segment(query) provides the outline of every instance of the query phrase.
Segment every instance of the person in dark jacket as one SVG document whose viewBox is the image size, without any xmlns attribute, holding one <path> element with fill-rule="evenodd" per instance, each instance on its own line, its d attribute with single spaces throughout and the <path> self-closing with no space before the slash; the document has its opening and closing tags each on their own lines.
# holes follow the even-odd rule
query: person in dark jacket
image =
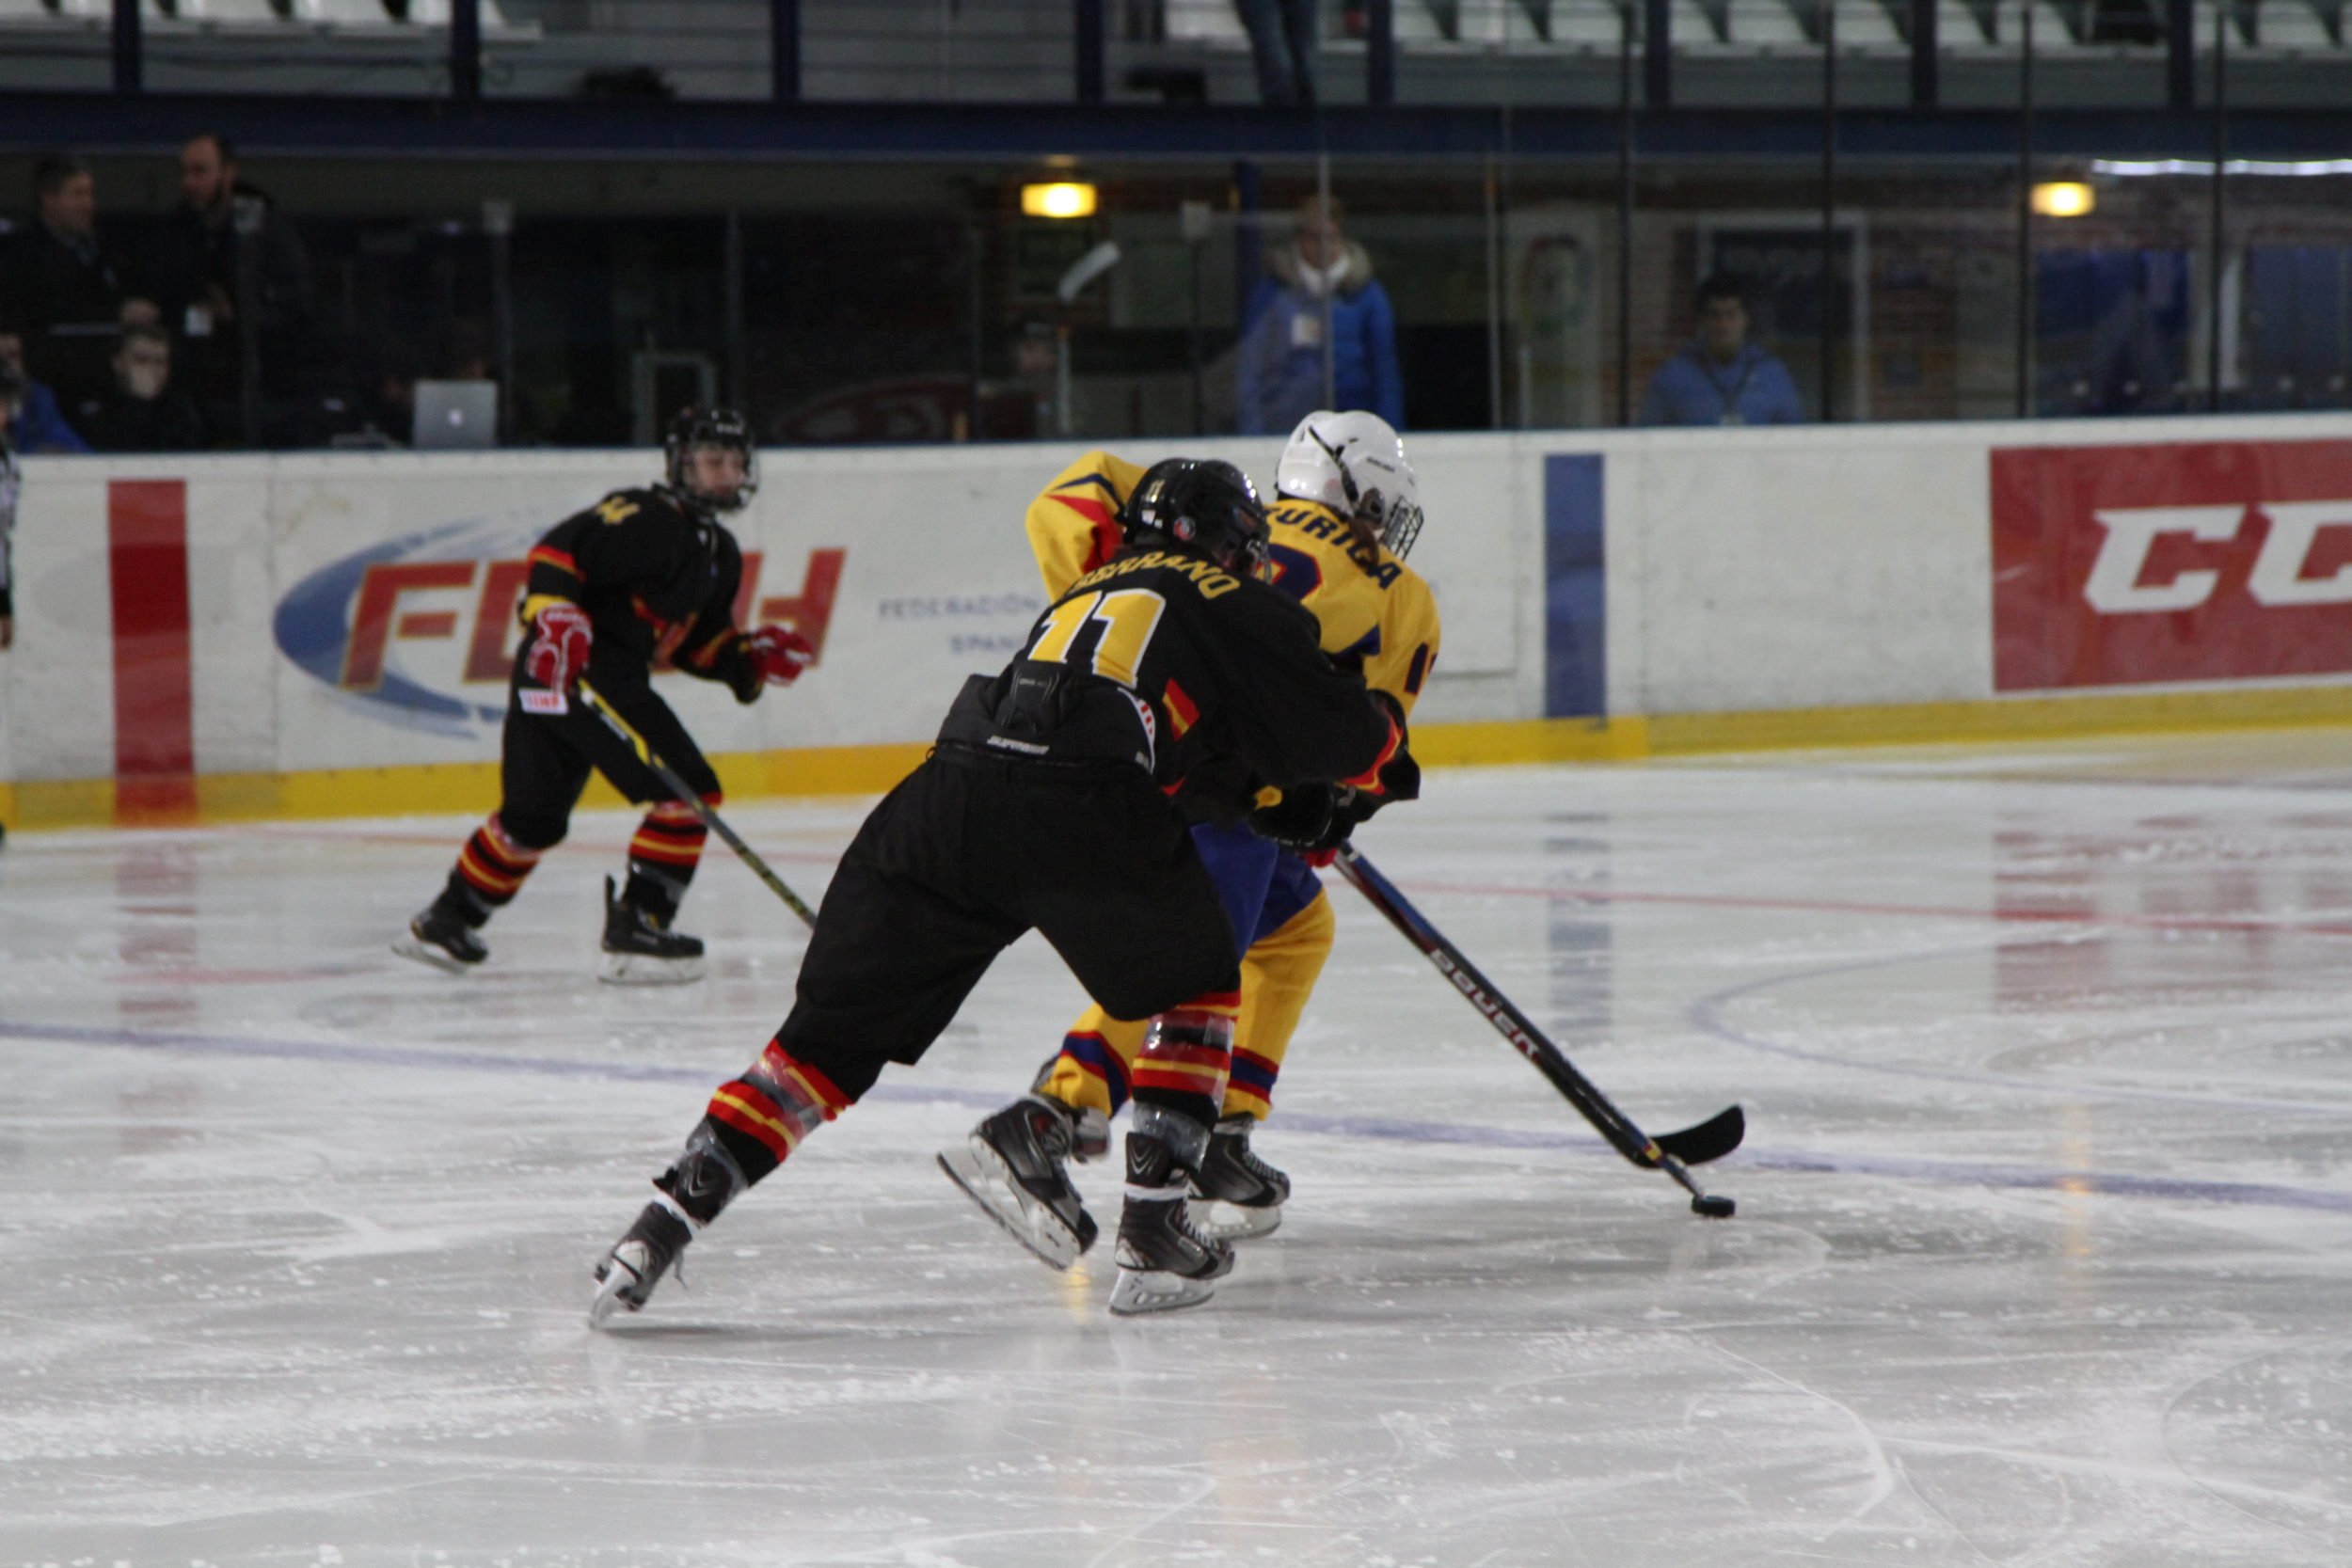
<svg viewBox="0 0 2352 1568">
<path fill-rule="evenodd" d="M 253 338 L 263 395 L 284 395 L 300 372 L 311 327 L 310 261 L 297 231 L 266 194 L 240 179 L 233 143 L 215 132 L 191 136 L 180 152 L 182 205 L 173 216 L 154 269 L 153 286 L 164 322 L 178 331 L 186 346 L 181 379 L 216 424 L 242 430 L 241 393 L 246 338 Z M 240 273 L 250 261 L 249 300 Z M 242 320 L 249 307 L 254 320 Z"/>
<path fill-rule="evenodd" d="M 206 445 L 202 418 L 194 401 L 171 383 L 172 346 L 169 335 L 157 325 L 134 325 L 123 329 L 111 361 L 116 384 L 104 396 L 86 401 L 77 410 L 78 426 L 92 449 L 102 452 L 163 452 L 200 451 Z"/>
<path fill-rule="evenodd" d="M 1326 408 L 1357 408 L 1375 413 L 1393 427 L 1405 424 L 1394 311 L 1365 248 L 1344 238 L 1340 202 L 1313 197 L 1302 205 L 1294 239 L 1267 253 L 1267 277 L 1260 281 L 1247 307 L 1236 369 L 1238 428 L 1244 434 L 1287 436 L 1308 414 Z M 1326 320 L 1328 324 L 1331 386 L 1326 390 Z"/>
<path fill-rule="evenodd" d="M 26 373 L 58 387 L 69 404 L 102 391 L 106 384 L 105 343 L 117 325 L 156 320 L 155 306 L 134 290 L 129 264 L 99 237 L 95 178 L 87 165 L 71 156 L 50 155 L 37 162 L 34 178 L 37 215 L 0 262 L 0 277 L 5 277 L 7 317 L 24 336 L 29 358 Z"/>
</svg>

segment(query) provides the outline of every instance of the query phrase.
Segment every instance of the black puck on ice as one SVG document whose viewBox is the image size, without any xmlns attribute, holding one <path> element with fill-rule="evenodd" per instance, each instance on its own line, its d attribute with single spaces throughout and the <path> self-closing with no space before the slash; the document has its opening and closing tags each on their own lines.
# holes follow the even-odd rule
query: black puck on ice
<svg viewBox="0 0 2352 1568">
<path fill-rule="evenodd" d="M 1736 1205 L 1732 1197 L 1717 1195 L 1702 1195 L 1692 1198 L 1691 1205 L 1692 1212 L 1704 1217 L 1714 1218 L 1731 1218 L 1736 1213 Z"/>
</svg>

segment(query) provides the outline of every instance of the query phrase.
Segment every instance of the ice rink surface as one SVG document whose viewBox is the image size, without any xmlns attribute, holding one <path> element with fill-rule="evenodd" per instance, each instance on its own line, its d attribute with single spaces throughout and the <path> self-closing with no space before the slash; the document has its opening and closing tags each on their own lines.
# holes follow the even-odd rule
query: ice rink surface
<svg viewBox="0 0 2352 1568">
<path fill-rule="evenodd" d="M 716 841 L 683 923 L 712 941 L 713 977 L 691 990 L 625 991 L 592 982 L 600 876 L 618 864 L 629 820 L 590 816 L 495 926 L 484 973 L 444 979 L 386 951 L 471 826 L 458 818 L 12 837 L 0 878 L 0 1564 L 1190 1566 L 1955 1565 L 2269 1568 L 2352 1561 L 2352 732 L 1434 774 L 1424 801 L 1367 828 L 1362 847 L 1636 1119 L 1657 1132 L 1744 1103 L 1749 1143 L 1702 1176 L 1741 1205 L 1734 1221 L 1698 1220 L 1668 1180 L 1620 1161 L 1353 891 L 1332 880 L 1341 935 L 1258 1147 L 1297 1181 L 1288 1219 L 1200 1310 L 1113 1322 L 1107 1246 L 1058 1276 L 993 1229 L 933 1168 L 932 1152 L 1024 1085 L 1081 999 L 1034 938 L 1008 953 L 954 1028 L 714 1226 L 644 1314 L 602 1336 L 584 1328 L 589 1271 L 720 1082 L 749 1061 L 787 1006 L 802 933 Z M 739 808 L 734 821 L 812 894 L 862 814 L 863 802 Z M 1108 1228 L 1118 1175 L 1094 1164 L 1080 1179 Z"/>
</svg>

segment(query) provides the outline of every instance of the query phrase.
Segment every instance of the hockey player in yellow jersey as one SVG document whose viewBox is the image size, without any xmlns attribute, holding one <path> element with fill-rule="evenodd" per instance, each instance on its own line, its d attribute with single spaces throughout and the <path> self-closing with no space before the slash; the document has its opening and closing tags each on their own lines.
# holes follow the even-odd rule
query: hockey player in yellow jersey
<svg viewBox="0 0 2352 1568">
<path fill-rule="evenodd" d="M 1264 791 L 1248 825 L 1196 824 L 1192 839 L 1212 874 L 1242 953 L 1241 1004 L 1221 1113 L 1194 1186 L 1195 1225 L 1227 1241 L 1268 1234 L 1277 1227 L 1291 1183 L 1250 1150 L 1250 1132 L 1267 1116 L 1288 1045 L 1331 947 L 1334 919 L 1316 871 L 1377 804 L 1415 794 L 1415 781 L 1395 779 L 1377 800 L 1342 790 Z M 1315 616 L 1323 650 L 1407 718 L 1438 656 L 1438 617 L 1429 587 L 1405 562 L 1422 523 L 1416 479 L 1394 429 L 1369 412 L 1311 413 L 1295 429 L 1279 460 L 1267 568 L 1273 581 Z M 980 1122 L 965 1141 L 942 1151 L 940 1164 L 993 1219 L 1049 1264 L 1064 1269 L 1092 1243 L 1098 1228 L 1068 1178 L 1066 1160 L 1091 1158 L 1108 1149 L 1108 1122 L 1136 1088 L 1146 1022 L 1115 1019 L 1096 1006 L 1079 1017 L 1025 1097 Z M 1121 509 L 1144 468 L 1097 451 L 1066 468 L 1029 507 L 1025 528 L 1051 598 L 1118 547 Z"/>
</svg>

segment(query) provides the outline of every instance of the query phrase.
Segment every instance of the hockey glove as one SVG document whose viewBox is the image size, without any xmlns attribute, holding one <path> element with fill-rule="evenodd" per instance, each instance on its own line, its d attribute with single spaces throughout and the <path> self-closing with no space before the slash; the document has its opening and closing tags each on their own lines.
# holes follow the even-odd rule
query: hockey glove
<svg viewBox="0 0 2352 1568">
<path fill-rule="evenodd" d="M 744 652 L 756 677 L 768 685 L 789 686 L 815 658 L 816 646 L 791 627 L 767 624 L 746 637 Z"/>
<path fill-rule="evenodd" d="M 585 671 L 593 641 L 593 631 L 587 613 L 576 604 L 559 601 L 541 610 L 534 623 L 534 637 L 524 667 L 528 677 L 549 690 L 564 690 Z"/>
<path fill-rule="evenodd" d="M 1313 784 L 1285 789 L 1279 801 L 1253 810 L 1248 820 L 1251 831 L 1319 866 L 1328 865 L 1363 815 L 1356 809 L 1357 791 L 1330 784 Z"/>
<path fill-rule="evenodd" d="M 771 625 L 737 637 L 717 667 L 722 676 L 741 704 L 753 703 L 768 684 L 789 685 L 814 658 L 814 646 L 790 628 Z"/>
</svg>

